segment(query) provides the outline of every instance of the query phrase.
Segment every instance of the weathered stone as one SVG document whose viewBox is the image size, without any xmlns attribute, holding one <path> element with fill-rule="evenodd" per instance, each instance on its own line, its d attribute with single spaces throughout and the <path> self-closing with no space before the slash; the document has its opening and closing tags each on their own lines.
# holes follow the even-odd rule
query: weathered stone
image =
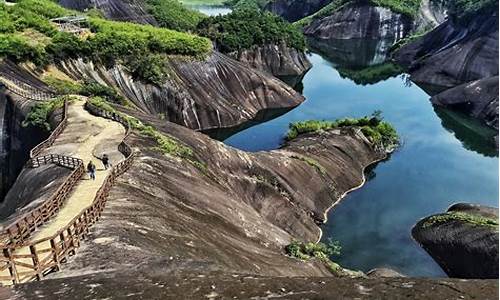
<svg viewBox="0 0 500 300">
<path fill-rule="evenodd" d="M 304 33 L 309 36 L 321 39 L 355 39 L 359 38 L 370 39 L 380 39 L 391 40 L 393 43 L 407 35 L 412 29 L 412 22 L 409 17 L 393 12 L 387 8 L 375 6 L 360 2 L 355 2 L 345 6 L 328 16 L 316 19 L 309 25 L 304 28 Z"/>
<path fill-rule="evenodd" d="M 499 246 L 498 225 L 485 225 L 474 220 L 467 220 L 462 218 L 452 217 L 454 212 L 474 216 L 493 218 L 498 224 L 498 209 L 494 208 L 462 203 L 449 208 L 447 214 L 440 214 L 425 218 L 417 223 L 412 230 L 412 234 L 415 239 L 434 259 L 450 277 L 463 278 L 489 278 L 493 279 L 498 278 Z"/>
<path fill-rule="evenodd" d="M 234 52 L 229 54 L 229 56 L 241 62 L 245 63 L 258 70 L 267 72 L 277 77 L 292 76 L 302 77 L 312 66 L 304 52 L 289 47 L 284 43 L 280 43 L 278 44 L 269 44 L 261 46 L 256 46 L 251 49 Z"/>
</svg>

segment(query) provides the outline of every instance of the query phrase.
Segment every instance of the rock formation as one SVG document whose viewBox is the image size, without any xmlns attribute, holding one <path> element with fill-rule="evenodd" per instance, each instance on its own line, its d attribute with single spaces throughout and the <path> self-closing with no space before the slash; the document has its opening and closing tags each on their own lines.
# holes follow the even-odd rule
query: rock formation
<svg viewBox="0 0 500 300">
<path fill-rule="evenodd" d="M 346 5 L 328 16 L 314 19 L 310 24 L 304 28 L 304 33 L 309 36 L 320 39 L 383 39 L 392 41 L 393 43 L 407 35 L 412 29 L 412 22 L 409 17 L 393 12 L 387 8 L 377 6 L 373 6 L 363 2 L 356 1 Z"/>
<path fill-rule="evenodd" d="M 305 98 L 287 85 L 266 73 L 255 70 L 218 52 L 214 52 L 206 60 L 194 61 L 174 57 L 168 60 L 171 71 L 169 78 L 160 86 L 148 84 L 133 79 L 122 67 L 118 66 L 109 69 L 81 60 L 67 61 L 59 65 L 59 69 L 74 78 L 79 79 L 87 77 L 107 85 L 114 87 L 142 111 L 159 116 L 164 116 L 165 120 L 173 122 L 193 129 L 200 130 L 237 126 L 254 118 L 261 110 L 277 108 L 289 108 L 298 106 Z"/>
<path fill-rule="evenodd" d="M 264 9 L 269 11 L 282 17 L 286 20 L 290 22 L 295 22 L 316 12 L 332 1 L 329 0 L 274 0 L 267 3 Z"/>
<path fill-rule="evenodd" d="M 446 22 L 416 41 L 402 47 L 395 55 L 395 59 L 400 63 L 407 66 L 411 76 L 411 80 L 426 90 L 429 94 L 433 95 L 432 101 L 441 106 L 459 108 L 470 115 L 497 129 L 498 113 L 498 13 L 494 11 L 487 15 L 482 14 L 465 23 L 450 17 Z"/>
<path fill-rule="evenodd" d="M 349 128 L 302 136 L 289 143 L 280 150 L 250 154 L 231 148 L 189 129 L 130 110 L 125 111 L 147 121 L 192 149 L 194 155 L 206 168 L 200 169 L 183 160 L 163 155 L 154 149 L 155 142 L 134 132 L 128 142 L 140 152 L 133 167 L 118 180 L 112 191 L 102 218 L 93 228 L 88 240 L 82 244 L 78 255 L 55 276 L 73 276 L 82 272 L 99 272 L 103 270 L 121 269 L 133 262 L 141 262 L 131 268 L 139 269 L 147 265 L 157 265 L 159 272 L 186 271 L 218 271 L 268 275 L 327 275 L 331 273 L 321 263 L 314 261 L 306 263 L 285 256 L 283 249 L 293 238 L 308 241 L 316 241 L 320 235 L 318 224 L 325 220 L 325 211 L 347 191 L 363 183 L 363 168 L 385 157 L 385 152 L 376 152 L 361 132 Z"/>
<path fill-rule="evenodd" d="M 157 23 L 153 16 L 148 13 L 148 7 L 145 1 L 141 0 L 115 1 L 117 0 L 58 0 L 59 4 L 64 7 L 75 10 L 84 11 L 95 8 L 101 11 L 106 18 L 121 21 L 127 21 L 136 23 L 157 25 Z"/>
<path fill-rule="evenodd" d="M 412 234 L 415 239 L 436 261 L 450 277 L 463 278 L 498 278 L 499 247 L 498 224 L 498 209 L 476 205 L 462 203 L 451 206 L 446 213 L 425 218 L 416 224 L 412 230 Z"/>
<path fill-rule="evenodd" d="M 278 77 L 298 77 L 302 78 L 305 74 L 312 66 L 304 52 L 288 47 L 284 42 L 279 44 L 269 44 L 262 46 L 256 46 L 251 49 L 230 53 L 229 56 L 241 62 L 245 63 L 258 70 L 267 72 Z"/>
<path fill-rule="evenodd" d="M 17 286 L 13 289 L 0 288 L 0 298 L 19 300 L 38 298 L 62 299 L 79 299 L 89 295 L 97 299 L 116 299 L 140 297 L 147 299 L 248 299 L 339 299 L 339 294 L 344 299 L 480 299 L 488 300 L 495 299 L 498 291 L 498 280 L 475 280 L 404 278 L 360 279 L 349 279 L 326 277 L 265 277 L 241 274 L 177 274 L 161 272 L 153 267 L 143 272 L 134 271 L 129 273 L 119 272 L 89 274 L 67 278 L 47 280 L 40 282 L 34 282 Z"/>
</svg>

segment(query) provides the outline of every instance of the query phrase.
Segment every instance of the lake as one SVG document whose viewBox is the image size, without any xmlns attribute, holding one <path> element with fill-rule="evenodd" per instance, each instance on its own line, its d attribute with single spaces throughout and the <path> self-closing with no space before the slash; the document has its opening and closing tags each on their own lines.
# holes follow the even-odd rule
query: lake
<svg viewBox="0 0 500 300">
<path fill-rule="evenodd" d="M 408 79 L 395 65 L 384 63 L 388 43 L 377 41 L 350 41 L 311 42 L 309 58 L 313 65 L 312 69 L 305 75 L 299 88 L 307 99 L 302 105 L 272 119 L 243 130 L 225 139 L 224 143 L 246 151 L 256 151 L 276 149 L 280 147 L 290 122 L 312 119 L 327 120 L 368 115 L 377 110 L 382 110 L 384 119 L 395 125 L 403 144 L 390 158 L 367 171 L 367 183 L 360 189 L 349 194 L 328 213 L 328 221 L 322 228 L 324 232 L 323 239 L 333 238 L 342 244 L 342 255 L 332 258 L 344 267 L 366 271 L 376 267 L 388 267 L 410 276 L 445 277 L 444 272 L 411 237 L 411 228 L 420 219 L 431 214 L 443 212 L 454 203 L 462 201 L 497 206 L 498 198 L 498 154 L 489 140 L 495 132 L 476 121 L 460 113 L 434 107 L 430 102 L 428 94 Z"/>
</svg>

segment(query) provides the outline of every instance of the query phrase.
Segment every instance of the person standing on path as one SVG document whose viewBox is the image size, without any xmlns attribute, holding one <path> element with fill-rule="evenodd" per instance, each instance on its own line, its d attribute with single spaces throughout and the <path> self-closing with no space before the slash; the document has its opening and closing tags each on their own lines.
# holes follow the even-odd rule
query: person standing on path
<svg viewBox="0 0 500 300">
<path fill-rule="evenodd" d="M 95 164 L 91 161 L 90 161 L 87 166 L 87 170 L 91 179 L 94 180 L 97 178 L 95 176 L 96 168 Z"/>
<path fill-rule="evenodd" d="M 106 171 L 110 166 L 109 158 L 107 154 L 103 154 L 102 158 L 101 159 L 102 162 L 105 169 Z"/>
</svg>

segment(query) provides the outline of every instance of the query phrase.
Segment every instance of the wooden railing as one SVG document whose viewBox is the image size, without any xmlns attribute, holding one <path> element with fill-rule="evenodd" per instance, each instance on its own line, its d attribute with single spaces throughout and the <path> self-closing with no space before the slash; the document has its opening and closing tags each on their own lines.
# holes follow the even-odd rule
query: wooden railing
<svg viewBox="0 0 500 300">
<path fill-rule="evenodd" d="M 41 91 L 15 78 L 11 77 L 7 78 L 5 75 L 0 75 L 0 81 L 6 86 L 8 90 L 20 96 L 31 100 L 38 101 L 44 101 L 49 100 L 57 96 L 56 93 L 50 92 Z"/>
<path fill-rule="evenodd" d="M 125 157 L 125 159 L 113 167 L 96 194 L 94 199 L 91 205 L 83 210 L 67 225 L 52 236 L 40 240 L 24 242 L 25 243 L 4 245 L 2 250 L 3 254 L 0 258 L 0 281 L 2 284 L 11 283 L 17 283 L 35 280 L 39 280 L 48 273 L 59 270 L 61 263 L 66 261 L 68 257 L 75 254 L 77 249 L 80 245 L 80 241 L 83 240 L 88 233 L 90 228 L 99 218 L 104 208 L 107 196 L 117 177 L 124 173 L 132 165 L 134 155 L 132 148 L 124 142 L 130 131 L 130 127 L 127 120 L 116 114 L 107 112 L 86 102 L 85 108 L 93 114 L 114 120 L 124 125 L 127 130 L 124 140 L 119 144 L 118 149 Z M 55 203 L 49 208 L 57 211 L 57 204 Z M 61 191 L 61 193 L 67 195 L 70 191 Z M 61 160 L 66 163 L 65 159 Z M 2 275 L 6 273 L 10 275 Z"/>
</svg>

